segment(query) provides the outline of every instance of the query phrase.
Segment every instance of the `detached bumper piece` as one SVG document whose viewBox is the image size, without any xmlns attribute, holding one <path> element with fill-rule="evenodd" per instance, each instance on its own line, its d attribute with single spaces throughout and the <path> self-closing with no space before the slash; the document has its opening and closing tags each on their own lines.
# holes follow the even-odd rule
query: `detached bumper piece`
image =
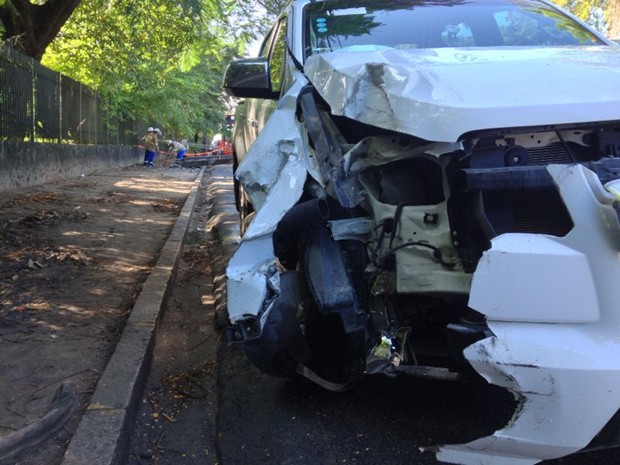
<svg viewBox="0 0 620 465">
<path fill-rule="evenodd" d="M 252 363 L 262 371 L 272 376 L 283 377 L 295 376 L 298 364 L 311 358 L 297 319 L 296 314 L 301 298 L 299 276 L 297 272 L 285 272 L 280 275 L 280 294 L 274 298 L 260 317 L 243 320 L 235 324 L 233 328 L 233 341 L 241 344 L 243 350 Z"/>
<path fill-rule="evenodd" d="M 575 223 L 573 228 L 564 238 L 538 234 L 505 234 L 494 238 L 490 249 L 484 253 L 474 274 L 469 306 L 486 315 L 488 325 L 494 336 L 472 344 L 463 352 L 471 365 L 489 382 L 512 391 L 521 402 L 511 422 L 493 435 L 460 445 L 448 445 L 440 448 L 436 457 L 441 461 L 469 465 L 528 465 L 574 453 L 585 448 L 609 444 L 618 438 L 618 420 L 614 417 L 620 408 L 620 288 L 620 224 L 613 205 L 615 198 L 605 190 L 598 175 L 582 166 L 550 165 L 547 169 Z"/>
</svg>

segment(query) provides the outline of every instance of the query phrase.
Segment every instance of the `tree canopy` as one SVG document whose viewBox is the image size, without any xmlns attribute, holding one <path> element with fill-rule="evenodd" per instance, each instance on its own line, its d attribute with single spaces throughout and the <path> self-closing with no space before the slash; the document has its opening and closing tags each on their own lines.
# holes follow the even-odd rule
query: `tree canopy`
<svg viewBox="0 0 620 465">
<path fill-rule="evenodd" d="M 558 5 L 568 10 L 578 17 L 587 22 L 599 31 L 611 38 L 617 38 L 620 33 L 620 0 L 552 0 Z"/>
<path fill-rule="evenodd" d="M 212 134 L 220 129 L 229 108 L 220 88 L 225 67 L 232 56 L 244 56 L 247 45 L 262 36 L 272 19 L 289 0 L 145 0 L 138 2 L 131 0 L 0 0 L 0 31 L 4 43 L 9 43 L 48 66 L 95 89 L 102 97 L 114 115 L 145 120 L 149 124 L 158 124 L 171 136 L 187 137 L 199 132 Z M 609 35 L 618 34 L 618 15 L 620 11 L 620 0 L 555 0 L 560 4 L 600 29 L 610 26 Z"/>
<path fill-rule="evenodd" d="M 212 134 L 220 129 L 227 109 L 221 89 L 223 71 L 230 58 L 243 54 L 245 44 L 262 32 L 260 21 L 249 21 L 241 29 L 233 20 L 242 13 L 246 15 L 249 10 L 247 2 L 241 5 L 248 11 L 241 11 L 239 2 L 216 0 L 166 0 L 138 2 L 131 0 L 83 0 L 45 53 L 42 63 L 97 90 L 113 111 L 128 117 L 144 119 L 150 124 L 159 124 L 169 135 L 181 138 L 200 132 Z"/>
</svg>

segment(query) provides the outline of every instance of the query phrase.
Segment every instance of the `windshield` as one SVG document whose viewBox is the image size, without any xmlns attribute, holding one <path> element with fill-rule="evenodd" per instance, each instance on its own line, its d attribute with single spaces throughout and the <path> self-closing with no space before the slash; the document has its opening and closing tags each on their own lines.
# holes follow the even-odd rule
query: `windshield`
<svg viewBox="0 0 620 465">
<path fill-rule="evenodd" d="M 391 1 L 332 0 L 308 4 L 305 11 L 305 56 L 330 51 L 380 50 L 387 48 L 407 49 L 451 47 L 539 46 L 556 46 L 605 44 L 601 40 L 569 17 L 542 3 L 530 0 L 513 0 Z"/>
</svg>

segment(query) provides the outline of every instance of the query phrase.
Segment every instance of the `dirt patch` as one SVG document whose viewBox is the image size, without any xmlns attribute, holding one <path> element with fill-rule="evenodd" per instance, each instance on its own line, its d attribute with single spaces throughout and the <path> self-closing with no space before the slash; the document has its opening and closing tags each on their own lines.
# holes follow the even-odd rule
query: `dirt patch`
<svg viewBox="0 0 620 465">
<path fill-rule="evenodd" d="M 78 388 L 79 407 L 61 432 L 43 446 L 16 457 L 0 460 L 0 464 L 54 464 L 60 462 L 70 436 L 113 350 L 135 300 L 171 230 L 199 171 L 195 169 L 151 169 L 135 166 L 120 170 L 112 170 L 84 178 L 2 193 L 0 206 L 0 354 L 0 436 L 5 436 L 34 422 L 46 413 L 57 389 L 62 382 L 73 382 Z"/>
<path fill-rule="evenodd" d="M 214 269 L 214 259 L 222 255 L 222 247 L 205 227 L 209 219 L 208 187 L 212 179 L 206 174 L 198 196 L 189 225 L 174 280 L 156 336 L 151 369 L 132 429 L 132 440 L 127 461 L 128 465 L 142 465 L 147 463 L 161 465 L 173 465 L 181 463 L 208 465 L 219 463 L 215 449 L 215 421 L 217 413 L 217 346 L 223 335 L 215 330 L 215 300 L 214 296 L 216 273 L 223 271 Z"/>
</svg>

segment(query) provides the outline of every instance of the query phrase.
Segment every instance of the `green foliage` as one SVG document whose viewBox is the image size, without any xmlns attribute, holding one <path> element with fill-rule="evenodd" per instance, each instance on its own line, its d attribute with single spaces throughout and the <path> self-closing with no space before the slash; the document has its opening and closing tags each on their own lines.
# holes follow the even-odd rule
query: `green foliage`
<svg viewBox="0 0 620 465">
<path fill-rule="evenodd" d="M 257 3 L 261 5 L 266 11 L 268 16 L 274 17 L 278 15 L 291 0 L 258 0 Z"/>
<path fill-rule="evenodd" d="M 603 11 L 606 22 L 612 24 L 612 23 L 617 25 L 620 20 L 617 16 L 620 11 L 620 0 L 553 0 L 555 4 L 559 5 L 581 19 L 592 24 L 591 19 L 592 11 L 596 9 L 600 9 Z M 600 25 L 593 24 L 596 28 L 597 25 L 600 31 Z"/>
<path fill-rule="evenodd" d="M 227 20 L 236 4 L 218 0 L 165 0 L 136 2 L 132 0 L 84 0 L 45 53 L 42 63 L 97 90 L 103 97 L 112 112 L 127 117 L 142 119 L 148 124 L 157 124 L 171 137 L 182 138 L 192 136 L 196 132 L 211 133 L 218 131 L 227 109 L 220 90 L 224 67 L 232 56 L 239 54 L 242 44 L 238 34 L 232 34 Z"/>
</svg>

